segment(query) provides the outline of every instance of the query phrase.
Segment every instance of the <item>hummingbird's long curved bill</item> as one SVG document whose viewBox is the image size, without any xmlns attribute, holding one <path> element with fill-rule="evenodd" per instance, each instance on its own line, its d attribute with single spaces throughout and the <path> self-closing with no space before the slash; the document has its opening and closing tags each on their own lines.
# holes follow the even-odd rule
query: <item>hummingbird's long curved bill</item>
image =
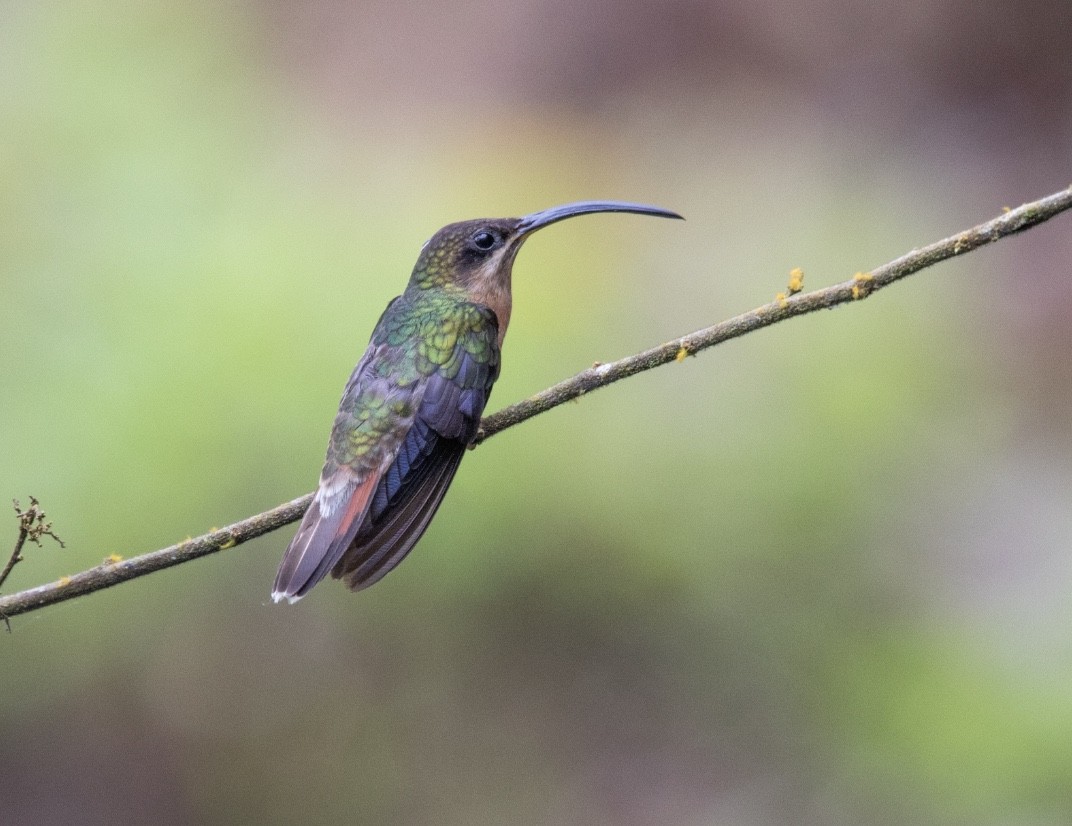
<svg viewBox="0 0 1072 826">
<path fill-rule="evenodd" d="M 613 212 L 630 213 L 685 220 L 682 216 L 672 211 L 650 205 L 612 201 L 583 201 L 553 207 L 522 217 L 517 228 L 517 233 L 524 235 L 562 220 L 584 214 Z"/>
</svg>

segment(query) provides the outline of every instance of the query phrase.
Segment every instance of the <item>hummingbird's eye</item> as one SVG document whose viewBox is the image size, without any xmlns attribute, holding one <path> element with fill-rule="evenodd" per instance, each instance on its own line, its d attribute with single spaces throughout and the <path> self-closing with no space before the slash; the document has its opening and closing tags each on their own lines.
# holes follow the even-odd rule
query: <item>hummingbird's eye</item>
<svg viewBox="0 0 1072 826">
<path fill-rule="evenodd" d="M 488 251 L 494 248 L 499 242 L 499 237 L 493 232 L 486 230 L 480 230 L 472 235 L 470 240 L 472 245 L 478 250 L 483 251 Z"/>
</svg>

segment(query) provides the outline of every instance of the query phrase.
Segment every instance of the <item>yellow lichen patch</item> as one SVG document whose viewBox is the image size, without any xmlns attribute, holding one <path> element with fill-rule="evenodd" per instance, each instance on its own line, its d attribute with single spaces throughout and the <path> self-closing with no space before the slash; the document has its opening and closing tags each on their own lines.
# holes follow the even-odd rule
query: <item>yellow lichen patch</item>
<svg viewBox="0 0 1072 826">
<path fill-rule="evenodd" d="M 68 585 L 71 581 L 71 576 L 61 576 L 57 582 L 57 585 L 61 587 Z"/>
<path fill-rule="evenodd" d="M 1011 212 L 1011 208 L 1008 206 L 1004 206 L 1003 205 L 1002 210 L 1003 213 L 1007 213 Z"/>
<path fill-rule="evenodd" d="M 783 309 L 787 307 L 788 305 L 787 297 L 785 293 L 778 293 L 775 297 L 776 302 L 778 303 L 779 307 Z"/>
<path fill-rule="evenodd" d="M 800 292 L 803 288 L 804 273 L 802 268 L 796 267 L 791 270 L 789 274 L 788 289 L 790 295 Z"/>
<path fill-rule="evenodd" d="M 102 564 L 116 564 L 123 561 L 123 557 L 115 553 L 109 555 L 103 560 Z"/>
<path fill-rule="evenodd" d="M 680 346 L 675 356 L 675 362 L 679 363 L 684 361 L 689 354 L 688 350 L 684 346 Z"/>
<path fill-rule="evenodd" d="M 852 298 L 855 300 L 865 297 L 869 294 L 874 277 L 871 273 L 857 272 L 853 278 L 854 284 L 852 288 Z"/>
<path fill-rule="evenodd" d="M 221 550 L 229 549 L 233 547 L 237 544 L 235 539 L 233 536 L 229 536 L 228 539 L 219 546 Z"/>
</svg>

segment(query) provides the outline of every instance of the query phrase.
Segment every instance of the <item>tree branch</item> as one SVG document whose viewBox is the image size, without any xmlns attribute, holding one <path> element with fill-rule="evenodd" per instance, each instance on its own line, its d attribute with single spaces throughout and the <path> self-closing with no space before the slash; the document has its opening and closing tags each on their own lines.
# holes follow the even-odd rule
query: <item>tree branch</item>
<svg viewBox="0 0 1072 826">
<path fill-rule="evenodd" d="M 484 418 L 474 447 L 497 433 L 587 393 L 633 375 L 690 356 L 715 345 L 796 316 L 861 300 L 882 288 L 933 265 L 1030 228 L 1072 208 L 1072 187 L 1019 207 L 975 227 L 906 254 L 867 273 L 858 273 L 850 280 L 809 292 L 800 292 L 800 274 L 794 270 L 787 295 L 780 294 L 774 302 L 626 358 L 606 364 L 598 364 L 531 397 Z M 312 499 L 311 493 L 272 509 L 193 539 L 127 560 L 112 556 L 93 569 L 5 597 L 0 597 L 0 617 L 10 617 L 103 589 L 146 574 L 236 546 L 300 519 Z"/>
</svg>

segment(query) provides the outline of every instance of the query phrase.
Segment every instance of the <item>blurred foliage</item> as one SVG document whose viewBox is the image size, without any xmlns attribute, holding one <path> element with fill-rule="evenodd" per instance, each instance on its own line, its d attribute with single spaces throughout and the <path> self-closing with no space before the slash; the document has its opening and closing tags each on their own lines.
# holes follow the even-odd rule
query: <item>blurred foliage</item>
<svg viewBox="0 0 1072 826">
<path fill-rule="evenodd" d="M 329 582 L 293 609 L 268 605 L 269 582 L 290 532 L 16 621 L 0 643 L 0 811 L 5 822 L 714 823 L 1063 823 L 1072 818 L 1070 473 L 1067 363 L 1067 309 L 1045 285 L 1065 276 L 1068 229 L 1042 228 L 832 315 L 811 316 L 632 380 L 508 431 L 470 455 L 433 527 L 401 570 L 358 597 Z M 673 69 L 674 38 L 627 53 L 628 25 L 608 36 L 590 10 L 564 45 L 537 25 L 557 4 L 505 6 L 496 27 L 527 21 L 543 33 L 511 69 L 501 43 L 470 66 L 446 44 L 477 44 L 482 5 L 454 19 L 368 3 L 359 22 L 331 4 L 309 4 L 299 22 L 283 6 L 81 2 L 4 5 L 0 41 L 0 494 L 39 497 L 69 549 L 30 550 L 6 587 L 18 589 L 93 565 L 111 552 L 132 556 L 272 506 L 313 486 L 339 391 L 384 304 L 401 289 L 421 242 L 443 223 L 480 214 L 516 214 L 588 196 L 649 200 L 684 212 L 683 227 L 613 215 L 562 224 L 529 243 L 515 270 L 515 314 L 494 409 L 591 364 L 626 354 L 770 300 L 795 265 L 818 287 L 1068 183 L 1052 146 L 1019 145 L 997 177 L 1018 182 L 996 192 L 986 140 L 935 113 L 907 143 L 888 141 L 801 89 L 792 65 L 765 67 L 763 86 L 703 86 L 747 59 L 722 50 L 696 78 L 616 70 L 663 54 Z M 364 66 L 374 59 L 339 39 L 347 31 L 407 58 L 409 75 L 348 73 L 353 101 L 316 88 L 330 66 Z M 731 5 L 674 3 L 675 38 L 742 23 Z M 1048 185 L 1022 192 L 1014 170 L 1030 168 Z M 622 13 L 643 31 L 647 16 L 628 3 Z M 559 99 L 578 77 L 573 107 Z"/>
</svg>

